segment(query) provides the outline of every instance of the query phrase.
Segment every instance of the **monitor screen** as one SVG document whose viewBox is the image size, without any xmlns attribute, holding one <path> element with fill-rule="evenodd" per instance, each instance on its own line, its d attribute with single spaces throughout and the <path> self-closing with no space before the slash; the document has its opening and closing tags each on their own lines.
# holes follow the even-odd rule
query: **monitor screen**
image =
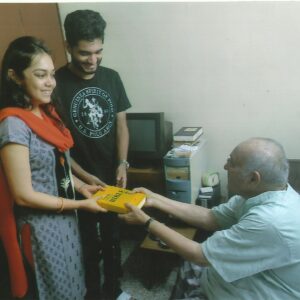
<svg viewBox="0 0 300 300">
<path fill-rule="evenodd" d="M 156 151 L 156 127 L 155 129 L 156 124 L 155 120 L 149 120 L 151 119 L 147 120 L 128 120 L 128 124 L 129 132 L 131 133 L 130 136 L 129 151 Z"/>
<path fill-rule="evenodd" d="M 129 132 L 129 147 L 128 156 L 131 163 L 138 160 L 144 161 L 145 160 L 153 160 L 162 159 L 166 152 L 169 148 L 172 140 L 172 126 L 171 122 L 165 121 L 163 112 L 159 112 L 155 113 L 127 113 L 127 121 Z"/>
</svg>

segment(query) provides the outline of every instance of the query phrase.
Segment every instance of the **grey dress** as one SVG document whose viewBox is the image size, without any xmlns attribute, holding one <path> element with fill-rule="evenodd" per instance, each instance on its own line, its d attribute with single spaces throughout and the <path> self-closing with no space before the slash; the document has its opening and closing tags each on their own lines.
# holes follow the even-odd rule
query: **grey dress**
<svg viewBox="0 0 300 300">
<path fill-rule="evenodd" d="M 31 231 L 31 240 L 34 263 L 34 271 L 36 282 L 38 297 L 41 300 L 76 300 L 84 299 L 85 292 L 84 275 L 79 233 L 76 215 L 74 211 L 65 212 L 58 214 L 52 211 L 33 209 L 15 206 L 15 212 L 17 225 L 19 234 L 23 224 L 29 224 Z M 36 191 L 52 195 L 70 198 L 74 198 L 74 192 L 69 165 L 65 154 L 58 151 L 51 145 L 39 138 L 23 121 L 16 117 L 9 117 L 0 123 L 0 148 L 9 143 L 15 143 L 23 145 L 29 148 L 29 157 L 31 172 L 31 177 L 33 188 Z M 20 242 L 22 246 L 21 236 L 19 236 Z"/>
</svg>

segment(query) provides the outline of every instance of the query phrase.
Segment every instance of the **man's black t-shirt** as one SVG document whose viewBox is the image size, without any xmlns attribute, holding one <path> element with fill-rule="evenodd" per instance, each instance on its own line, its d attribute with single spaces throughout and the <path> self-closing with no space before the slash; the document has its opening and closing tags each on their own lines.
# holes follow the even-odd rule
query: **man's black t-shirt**
<svg viewBox="0 0 300 300">
<path fill-rule="evenodd" d="M 86 80 L 80 78 L 71 72 L 66 65 L 56 72 L 56 79 L 57 83 L 56 92 L 56 108 L 66 125 L 70 130 L 74 139 L 74 146 L 71 150 L 71 156 L 87 171 L 110 184 L 114 183 L 114 177 L 116 165 L 116 114 L 126 110 L 131 106 L 126 94 L 123 84 L 118 73 L 111 69 L 100 66 L 92 79 Z"/>
</svg>

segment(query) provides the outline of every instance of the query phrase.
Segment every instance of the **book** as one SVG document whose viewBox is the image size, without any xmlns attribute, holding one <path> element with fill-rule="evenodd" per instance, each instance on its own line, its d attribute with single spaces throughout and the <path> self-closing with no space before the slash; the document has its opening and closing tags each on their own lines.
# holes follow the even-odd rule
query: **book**
<svg viewBox="0 0 300 300">
<path fill-rule="evenodd" d="M 196 140 L 192 141 L 174 141 L 173 139 L 172 146 L 174 148 L 182 146 L 180 145 L 196 146 L 201 142 L 201 134 Z"/>
<path fill-rule="evenodd" d="M 110 211 L 118 213 L 127 213 L 128 209 L 125 207 L 125 203 L 129 203 L 136 206 L 136 207 L 141 208 L 144 204 L 146 199 L 146 195 L 142 193 L 136 193 L 126 189 L 108 185 L 102 190 L 97 191 L 93 196 L 94 197 L 102 196 L 97 201 L 98 205 Z"/>
<path fill-rule="evenodd" d="M 213 192 L 208 192 L 204 193 L 201 193 L 200 195 L 200 192 L 198 198 L 201 199 L 199 198 L 204 199 L 209 199 L 213 198 Z"/>
<path fill-rule="evenodd" d="M 196 141 L 203 132 L 203 128 L 201 127 L 182 127 L 181 129 L 176 132 L 173 136 L 173 140 L 177 142 L 180 141 L 187 141 L 191 142 L 192 141 Z"/>
</svg>

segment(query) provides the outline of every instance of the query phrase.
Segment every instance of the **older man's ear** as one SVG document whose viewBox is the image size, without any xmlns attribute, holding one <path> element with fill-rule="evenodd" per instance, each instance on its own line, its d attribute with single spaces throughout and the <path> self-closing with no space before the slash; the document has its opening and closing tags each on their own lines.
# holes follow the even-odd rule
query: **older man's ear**
<svg viewBox="0 0 300 300">
<path fill-rule="evenodd" d="M 253 184 L 259 184 L 261 181 L 261 176 L 259 172 L 258 171 L 254 171 L 252 172 L 251 173 L 250 182 Z"/>
</svg>

